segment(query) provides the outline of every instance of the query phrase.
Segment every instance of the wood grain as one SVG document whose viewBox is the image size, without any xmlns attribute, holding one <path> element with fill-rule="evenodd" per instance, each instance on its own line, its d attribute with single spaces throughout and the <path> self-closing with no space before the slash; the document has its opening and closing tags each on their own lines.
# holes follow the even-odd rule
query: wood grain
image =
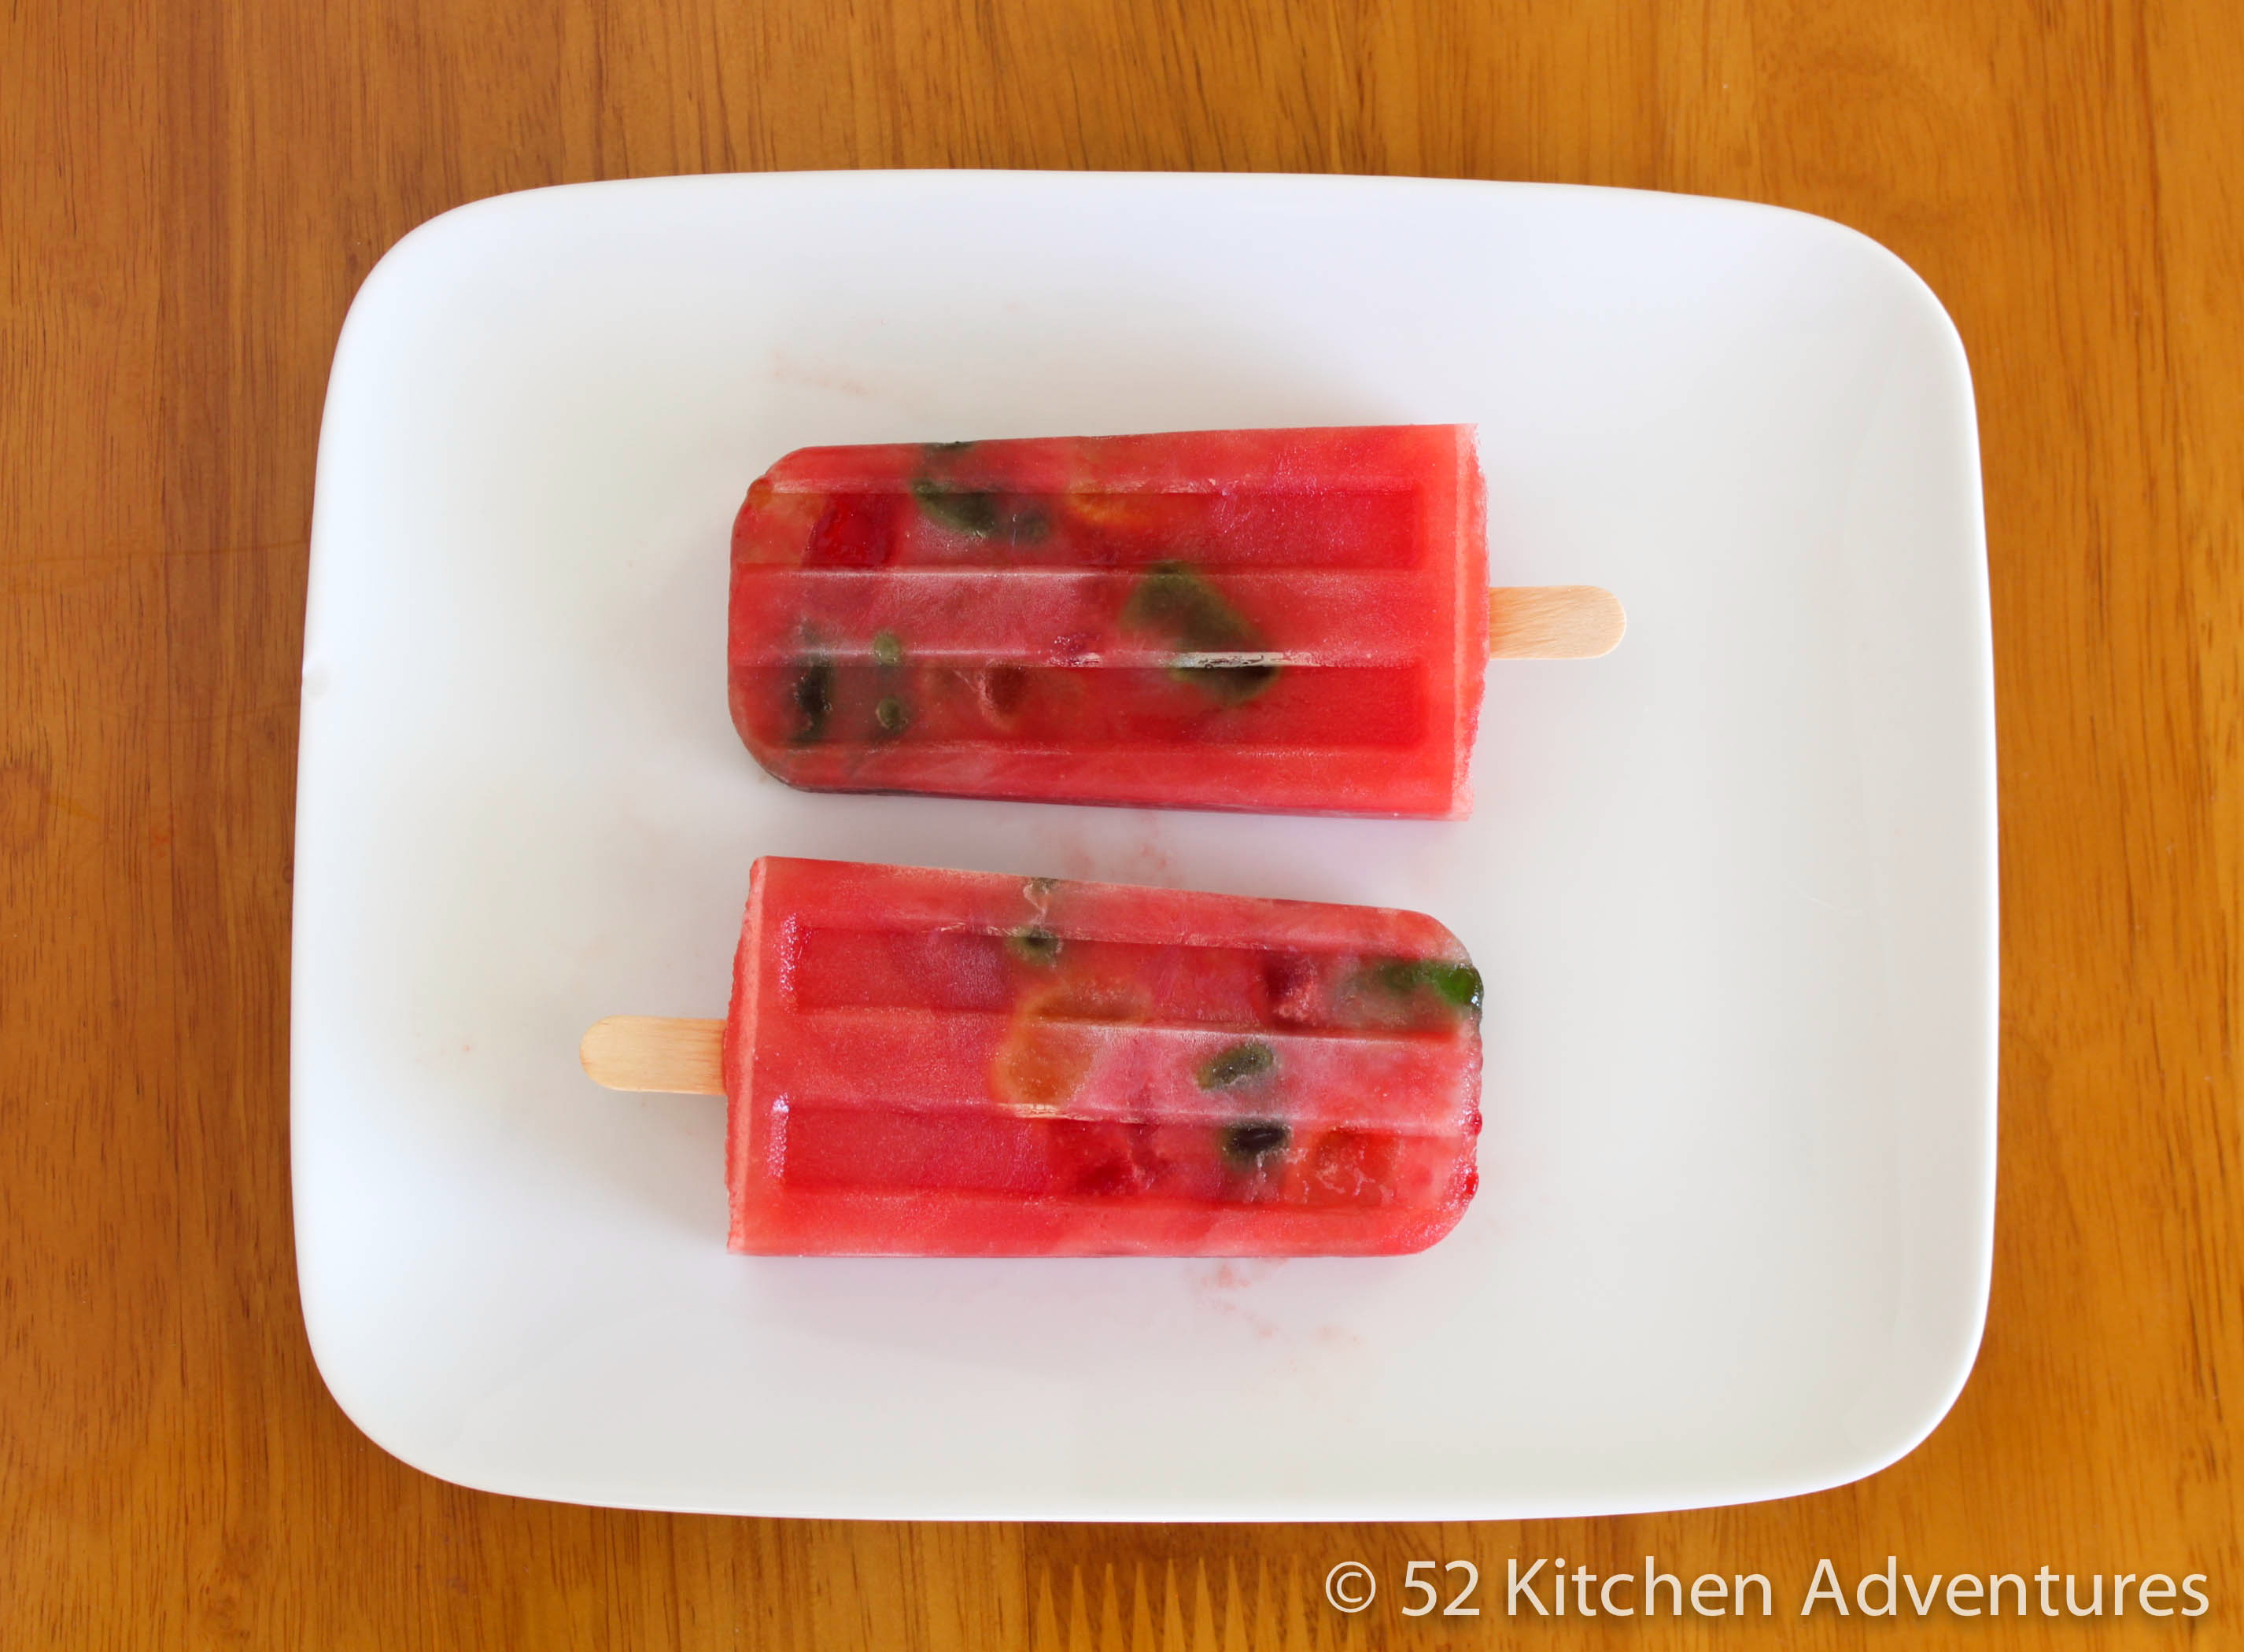
<svg viewBox="0 0 2244 1652">
<path fill-rule="evenodd" d="M 580 1043 L 580 1062 L 585 1074 L 598 1084 L 618 1090 L 713 1096 L 726 1094 L 722 1062 L 722 1042 L 727 1023 L 723 1019 L 609 1015 L 588 1028 Z"/>
<path fill-rule="evenodd" d="M 1489 591 L 1490 659 L 1550 660 L 1595 658 L 1619 647 L 1626 631 L 1626 609 L 1614 594 L 1594 585 L 1560 585 L 1538 587 L 1497 587 Z"/>
<path fill-rule="evenodd" d="M 2244 1391 L 2238 941 L 2244 929 L 2244 375 L 2234 287 L 2244 254 L 2234 113 L 2244 33 L 2234 1 L 1466 0 L 94 0 L 0 10 L 0 1645 L 13 1648 L 1120 1648 L 1871 1644 L 1913 1625 L 1788 1615 L 1818 1556 L 1864 1569 L 2207 1573 L 2214 1610 L 2205 1620 L 1938 1620 L 1914 1637 L 2006 1646 L 2236 1644 L 2244 1595 L 2234 1395 Z M 342 1420 L 309 1359 L 293 1285 L 286 1127 L 287 937 L 294 712 L 313 452 L 328 355 L 351 291 L 384 247 L 437 211 L 497 192 L 569 180 L 719 169 L 962 165 L 1389 172 L 1617 185 L 1744 196 L 1837 217 L 1899 252 L 1948 303 L 1973 358 L 1983 426 L 1998 670 L 2004 936 L 2001 1210 L 1993 1308 L 1977 1372 L 1948 1422 L 1901 1465 L 1851 1487 L 1766 1507 L 1629 1519 L 1443 1527 L 949 1527 L 732 1521 L 578 1509 L 476 1494 L 406 1470 Z M 1403 1560 L 1563 1554 L 1593 1568 L 1767 1573 L 1786 1597 L 1772 1620 L 1403 1619 L 1388 1608 Z M 1389 1599 L 1358 1618 L 1325 1607 L 1323 1571 L 1342 1557 L 1376 1567 Z"/>
</svg>

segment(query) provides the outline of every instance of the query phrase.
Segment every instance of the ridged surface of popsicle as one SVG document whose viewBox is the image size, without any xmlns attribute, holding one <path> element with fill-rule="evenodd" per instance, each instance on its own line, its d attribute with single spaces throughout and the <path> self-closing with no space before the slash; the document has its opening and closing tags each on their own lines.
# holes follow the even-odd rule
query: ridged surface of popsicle
<svg viewBox="0 0 2244 1652">
<path fill-rule="evenodd" d="M 801 449 L 785 457 L 752 486 L 734 523 L 728 664 L 731 711 L 745 743 L 773 775 L 803 788 L 1256 811 L 1461 817 L 1470 806 L 1467 774 L 1487 654 L 1484 489 L 1470 427 L 1413 426 L 1225 432 Z"/>
<path fill-rule="evenodd" d="M 1384 1254 L 1421 1250 L 1450 1230 L 1477 1186 L 1480 979 L 1454 935 L 1421 914 L 1004 876 L 772 858 L 756 863 L 725 1043 L 732 1249 L 765 1254 L 985 1255 L 1211 1255 Z"/>
</svg>

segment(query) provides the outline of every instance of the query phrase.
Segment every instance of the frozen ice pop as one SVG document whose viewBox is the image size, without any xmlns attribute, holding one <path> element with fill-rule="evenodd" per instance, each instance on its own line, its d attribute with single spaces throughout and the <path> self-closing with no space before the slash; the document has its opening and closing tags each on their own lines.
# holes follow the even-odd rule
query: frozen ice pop
<svg viewBox="0 0 2244 1652">
<path fill-rule="evenodd" d="M 1459 818 L 1469 811 L 1468 770 L 1490 637 L 1481 477 L 1470 426 L 1416 426 L 1215 432 L 800 449 L 754 482 L 733 524 L 727 682 L 734 725 L 759 762 L 782 781 L 809 789 L 1194 808 Z M 1569 586 L 1498 620 L 1498 635 L 1530 654 L 1553 644 L 1538 626 L 1581 591 L 1615 639 L 1619 610 L 1605 593 Z"/>
<path fill-rule="evenodd" d="M 731 1249 L 746 1253 L 949 1256 L 1394 1254 L 1423 1249 L 1454 1226 L 1477 1186 L 1480 978 L 1450 932 L 1418 913 L 978 873 L 767 857 L 755 864 L 726 1022 L 612 1018 L 587 1033 L 583 1059 L 595 1079 L 619 1089 L 719 1089 L 727 1096 Z"/>
</svg>

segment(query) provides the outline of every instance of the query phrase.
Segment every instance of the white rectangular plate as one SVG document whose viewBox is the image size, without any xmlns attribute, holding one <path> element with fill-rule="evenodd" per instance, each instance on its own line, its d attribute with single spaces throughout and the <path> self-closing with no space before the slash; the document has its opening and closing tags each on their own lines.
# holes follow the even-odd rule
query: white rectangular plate
<svg viewBox="0 0 2244 1652">
<path fill-rule="evenodd" d="M 1736 1502 L 1828 1487 L 1894 1461 L 1938 1422 L 1969 1372 L 1985 1311 L 1993 1199 L 1996 906 L 1991 647 L 1975 428 L 1964 353 L 1938 302 L 1891 254 L 1828 221 L 1734 202 L 1571 188 L 1383 179 L 926 172 L 706 177 L 545 189 L 463 207 L 406 237 L 365 281 L 338 344 L 321 443 L 303 690 L 294 937 L 292 1142 L 303 1308 L 320 1369 L 351 1419 L 406 1462 L 468 1487 L 585 1503 L 772 1514 L 1200 1520 L 1538 1517 Z M 600 1092 L 578 1069 L 578 1035 L 603 1014 L 721 1015 L 750 861 L 767 852 L 1031 873 L 1423 908 L 1463 937 L 1489 983 L 1484 1183 L 1463 1225 L 1421 1257 L 1278 1262 L 744 1259 L 726 1253 L 721 1102 Z M 1492 667 L 1467 823 L 1318 820 L 796 794 L 762 775 L 733 735 L 723 692 L 727 525 L 748 481 L 786 450 L 809 444 L 1413 421 L 1480 426 L 1496 583 L 1605 583 L 1629 606 L 1628 640 L 1604 661 Z"/>
</svg>

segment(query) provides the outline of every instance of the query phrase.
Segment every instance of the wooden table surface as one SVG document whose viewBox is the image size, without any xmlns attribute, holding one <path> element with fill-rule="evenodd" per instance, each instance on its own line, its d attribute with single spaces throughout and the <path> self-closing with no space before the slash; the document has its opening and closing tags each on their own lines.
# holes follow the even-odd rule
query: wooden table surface
<svg viewBox="0 0 2244 1652">
<path fill-rule="evenodd" d="M 32 0 L 0 12 L 0 1647 L 39 1648 L 1295 1647 L 1890 1642 L 2244 1644 L 2235 1410 L 2244 1392 L 2238 942 L 2244 931 L 2244 219 L 2237 168 L 2244 17 L 2234 0 L 1550 0 L 1476 5 L 1433 0 Z M 1998 680 L 2004 912 L 2000 1220 L 1991 1311 L 1975 1377 L 1929 1444 L 1866 1483 L 1781 1504 L 1649 1518 L 1446 1527 L 1119 1527 L 760 1521 L 594 1511 L 467 1493 L 399 1465 L 341 1417 L 308 1356 L 291 1255 L 285 1055 L 297 678 L 314 444 L 332 341 L 357 281 L 400 234 L 450 206 L 531 185 L 704 170 L 953 165 L 1363 172 L 1578 182 L 1741 196 L 1830 215 L 1896 249 L 1946 301 L 1971 353 L 1982 418 Z M 1484 1584 L 1479 1619 L 1400 1615 L 1403 1561 L 1565 1554 L 1602 1574 L 1655 1553 L 1667 1571 L 1773 1577 L 1776 1617 L 1512 1620 Z M 1929 1619 L 1796 1615 L 1819 1557 L 1850 1581 L 1894 1553 L 1909 1573 L 2204 1574 L 2203 1617 Z M 1352 1557 L 1377 1568 L 1384 1593 L 1359 1617 L 1325 1604 L 1326 1568 Z"/>
</svg>

